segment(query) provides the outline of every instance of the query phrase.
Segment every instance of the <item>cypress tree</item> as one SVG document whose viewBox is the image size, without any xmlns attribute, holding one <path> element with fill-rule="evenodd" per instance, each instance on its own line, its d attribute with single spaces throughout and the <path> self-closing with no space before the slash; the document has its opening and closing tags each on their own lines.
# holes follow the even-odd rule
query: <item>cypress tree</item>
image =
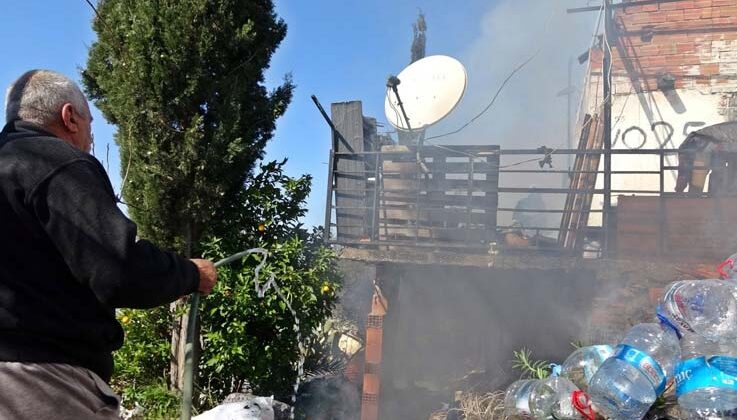
<svg viewBox="0 0 737 420">
<path fill-rule="evenodd" d="M 188 256 L 199 255 L 199 243 L 206 235 L 214 216 L 223 217 L 223 210 L 233 206 L 274 132 L 276 119 L 283 114 L 292 97 L 293 85 L 288 74 L 281 85 L 270 91 L 264 85 L 264 75 L 273 54 L 286 35 L 287 26 L 275 13 L 272 0 L 100 0 L 93 26 L 98 40 L 90 47 L 87 65 L 81 74 L 86 91 L 108 121 L 117 126 L 115 139 L 120 151 L 122 179 L 121 194 L 130 216 L 139 226 L 139 235 Z M 172 328 L 174 356 L 181 353 L 179 339 L 186 327 L 178 316 L 179 323 Z M 180 388 L 182 359 L 178 355 L 172 365 L 172 387 Z"/>
</svg>

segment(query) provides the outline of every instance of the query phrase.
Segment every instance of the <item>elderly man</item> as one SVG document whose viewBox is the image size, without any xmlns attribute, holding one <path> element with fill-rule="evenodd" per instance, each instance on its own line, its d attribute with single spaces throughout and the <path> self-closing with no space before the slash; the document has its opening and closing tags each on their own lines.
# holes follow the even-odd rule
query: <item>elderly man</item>
<svg viewBox="0 0 737 420">
<path fill-rule="evenodd" d="M 162 250 L 145 240 L 137 240 L 136 225 L 118 209 L 111 184 L 101 164 L 89 154 L 92 142 L 91 115 L 86 99 L 77 85 L 67 77 L 51 71 L 33 70 L 22 75 L 8 90 L 6 100 L 6 125 L 0 134 L 0 313 L 0 419 L 80 419 L 117 418 L 119 399 L 107 384 L 113 371 L 112 352 L 123 344 L 123 331 L 115 317 L 115 307 L 149 308 L 168 303 L 194 291 L 209 293 L 216 282 L 217 274 L 211 261 L 197 259 L 189 260 Z"/>
</svg>

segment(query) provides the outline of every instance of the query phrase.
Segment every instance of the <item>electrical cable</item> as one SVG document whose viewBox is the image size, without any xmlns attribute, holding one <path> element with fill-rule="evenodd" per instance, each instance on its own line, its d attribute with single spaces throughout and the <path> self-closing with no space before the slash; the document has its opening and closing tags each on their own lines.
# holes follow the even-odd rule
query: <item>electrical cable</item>
<svg viewBox="0 0 737 420">
<path fill-rule="evenodd" d="M 507 84 L 513 77 L 536 57 L 542 50 L 542 48 L 540 48 L 532 55 L 513 70 L 504 80 L 499 87 L 488 105 L 468 122 L 456 130 L 438 135 L 428 137 L 424 140 L 428 143 L 428 141 L 456 134 L 464 129 L 474 122 L 484 114 L 491 108 L 502 91 Z"/>
</svg>

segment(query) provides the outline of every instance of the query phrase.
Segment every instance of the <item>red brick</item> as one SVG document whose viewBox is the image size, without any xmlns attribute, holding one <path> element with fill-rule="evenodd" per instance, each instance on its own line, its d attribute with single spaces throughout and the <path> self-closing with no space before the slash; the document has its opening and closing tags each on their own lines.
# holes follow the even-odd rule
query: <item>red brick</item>
<svg viewBox="0 0 737 420">
<path fill-rule="evenodd" d="M 667 58 L 672 56 L 652 56 L 654 57 L 649 57 L 647 61 L 647 66 L 650 67 L 659 67 L 667 65 L 671 61 Z"/>
<path fill-rule="evenodd" d="M 688 10 L 684 10 L 684 20 L 696 20 L 701 19 L 702 11 L 703 10 L 697 9 L 686 9 Z"/>
<path fill-rule="evenodd" d="M 650 4 L 648 5 L 643 5 L 642 8 L 642 12 L 657 12 L 659 9 L 658 4 Z"/>
<path fill-rule="evenodd" d="M 737 17 L 718 17 L 713 19 L 713 23 L 716 25 L 726 25 L 737 24 Z"/>
<path fill-rule="evenodd" d="M 666 12 L 666 18 L 669 23 L 679 22 L 684 20 L 684 11 L 682 10 L 672 10 L 674 11 L 670 11 Z"/>
<path fill-rule="evenodd" d="M 666 21 L 666 12 L 658 11 L 659 12 L 644 13 L 639 15 L 635 15 L 635 22 L 646 24 L 665 23 Z"/>
<path fill-rule="evenodd" d="M 713 7 L 714 6 L 716 7 L 721 6 L 733 6 L 734 4 L 734 0 L 712 0 Z"/>
<path fill-rule="evenodd" d="M 718 12 L 718 16 L 721 17 L 730 17 L 737 16 L 737 3 L 736 3 L 731 6 L 727 6 L 716 8 L 715 11 Z"/>
<path fill-rule="evenodd" d="M 658 6 L 660 10 L 676 10 L 694 8 L 695 6 L 693 0 L 684 0 L 684 1 L 668 3 L 662 3 Z"/>
<path fill-rule="evenodd" d="M 708 19 L 712 18 L 715 14 L 714 8 L 710 7 L 706 7 L 699 10 L 701 10 L 701 18 L 704 19 Z"/>
<path fill-rule="evenodd" d="M 642 13 L 642 6 L 626 6 L 621 10 L 626 14 L 635 14 Z"/>
<path fill-rule="evenodd" d="M 680 43 L 676 44 L 676 52 L 679 53 L 695 53 L 696 49 L 695 43 L 691 42 L 686 42 L 684 43 Z"/>
<path fill-rule="evenodd" d="M 700 69 L 700 73 L 705 76 L 709 76 L 718 75 L 720 71 L 719 64 L 717 63 L 711 63 L 707 64 L 701 64 Z"/>
<path fill-rule="evenodd" d="M 629 49 L 628 56 L 632 57 L 641 56 L 652 56 L 660 54 L 660 47 L 657 45 L 648 45 L 637 48 L 633 49 Z"/>
<path fill-rule="evenodd" d="M 670 43 L 665 43 L 660 45 L 659 44 L 659 49 L 658 54 L 660 55 L 664 55 L 673 54 L 677 53 L 677 49 L 676 44 Z"/>
</svg>

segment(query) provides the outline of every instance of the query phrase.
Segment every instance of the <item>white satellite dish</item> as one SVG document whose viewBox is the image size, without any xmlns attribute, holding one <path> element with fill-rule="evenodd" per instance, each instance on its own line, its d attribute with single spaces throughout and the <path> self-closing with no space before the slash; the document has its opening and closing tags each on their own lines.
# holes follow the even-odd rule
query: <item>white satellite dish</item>
<svg viewBox="0 0 737 420">
<path fill-rule="evenodd" d="M 436 123 L 452 112 L 462 98 L 466 88 L 467 78 L 464 66 L 457 60 L 448 56 L 437 55 L 424 58 L 413 63 L 404 69 L 397 77 L 400 82 L 396 87 L 399 94 L 399 99 L 392 89 L 388 87 L 385 102 L 385 114 L 388 120 L 395 128 L 406 131 L 410 128 L 414 130 L 420 130 Z M 400 99 L 409 120 L 409 128 L 400 107 Z"/>
</svg>

